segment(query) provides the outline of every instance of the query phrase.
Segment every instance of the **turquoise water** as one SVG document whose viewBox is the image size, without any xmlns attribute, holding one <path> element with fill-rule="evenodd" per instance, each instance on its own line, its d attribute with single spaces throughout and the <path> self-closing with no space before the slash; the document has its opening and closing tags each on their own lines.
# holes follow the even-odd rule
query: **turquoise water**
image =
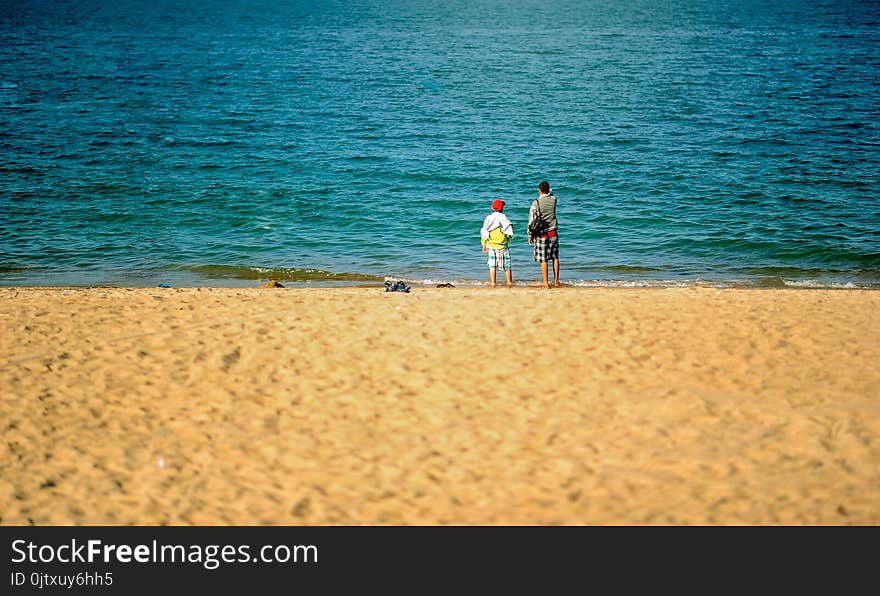
<svg viewBox="0 0 880 596">
<path fill-rule="evenodd" d="M 511 244 L 515 279 L 536 280 L 540 275 L 524 236 L 526 213 L 539 181 L 548 179 L 559 197 L 562 280 L 585 285 L 717 284 L 880 287 L 880 3 L 860 1 L 658 1 L 416 0 L 159 2 L 145 1 L 0 1 L 0 284 L 254 285 L 269 277 L 305 284 L 375 283 L 389 277 L 417 282 L 482 282 L 487 275 L 477 233 L 493 199 L 503 198 L 518 235 Z"/>
</svg>

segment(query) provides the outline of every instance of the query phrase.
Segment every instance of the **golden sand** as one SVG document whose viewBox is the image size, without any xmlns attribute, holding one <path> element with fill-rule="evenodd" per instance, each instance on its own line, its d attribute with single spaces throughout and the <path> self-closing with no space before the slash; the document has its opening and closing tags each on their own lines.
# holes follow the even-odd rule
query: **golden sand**
<svg viewBox="0 0 880 596">
<path fill-rule="evenodd" d="M 878 524 L 880 516 L 880 292 L 852 290 L 580 289 L 414 289 L 411 294 L 386 293 L 380 288 L 314 289 L 0 289 L 0 524 Z"/>
</svg>

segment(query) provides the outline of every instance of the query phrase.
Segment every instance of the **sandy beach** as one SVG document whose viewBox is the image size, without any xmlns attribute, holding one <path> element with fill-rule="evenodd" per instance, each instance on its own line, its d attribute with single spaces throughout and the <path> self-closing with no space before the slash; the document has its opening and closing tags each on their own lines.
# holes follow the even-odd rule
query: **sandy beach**
<svg viewBox="0 0 880 596">
<path fill-rule="evenodd" d="M 301 289 L 0 288 L 0 521 L 3 525 L 132 524 L 878 524 L 880 516 L 880 292 L 864 290 L 572 289 L 414 288 L 411 294 L 385 293 L 381 288 Z"/>
</svg>

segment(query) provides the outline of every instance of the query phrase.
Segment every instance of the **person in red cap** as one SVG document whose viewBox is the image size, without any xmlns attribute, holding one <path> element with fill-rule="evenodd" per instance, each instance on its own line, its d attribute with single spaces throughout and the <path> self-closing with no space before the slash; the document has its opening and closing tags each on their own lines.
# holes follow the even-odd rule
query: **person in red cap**
<svg viewBox="0 0 880 596">
<path fill-rule="evenodd" d="M 480 233 L 483 252 L 488 254 L 489 279 L 491 287 L 496 287 L 496 273 L 499 268 L 505 272 L 507 287 L 512 287 L 513 283 L 509 249 L 508 244 L 514 233 L 512 224 L 507 216 L 503 214 L 504 200 L 493 200 L 492 205 L 493 212 L 485 218 Z"/>
</svg>

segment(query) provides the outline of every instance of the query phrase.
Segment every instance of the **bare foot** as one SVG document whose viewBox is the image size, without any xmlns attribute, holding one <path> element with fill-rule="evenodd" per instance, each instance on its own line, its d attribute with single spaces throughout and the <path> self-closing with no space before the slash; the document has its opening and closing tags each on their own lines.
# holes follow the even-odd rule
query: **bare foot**
<svg viewBox="0 0 880 596">
<path fill-rule="evenodd" d="M 495 283 L 490 283 L 490 287 L 495 288 L 497 284 Z"/>
<path fill-rule="evenodd" d="M 557 281 L 556 280 L 553 284 L 554 289 L 555 288 L 559 288 L 560 287 L 560 283 Z"/>
<path fill-rule="evenodd" d="M 506 284 L 508 288 L 512 288 L 513 287 L 513 283 L 508 283 Z"/>
</svg>

